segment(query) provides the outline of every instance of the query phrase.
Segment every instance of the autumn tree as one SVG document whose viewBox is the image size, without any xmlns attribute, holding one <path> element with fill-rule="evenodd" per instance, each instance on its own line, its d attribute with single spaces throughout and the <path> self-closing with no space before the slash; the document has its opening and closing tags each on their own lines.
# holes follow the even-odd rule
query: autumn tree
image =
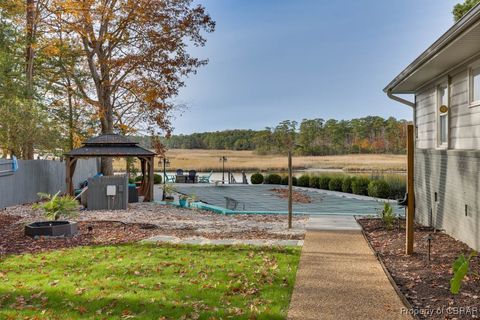
<svg viewBox="0 0 480 320">
<path fill-rule="evenodd" d="M 458 3 L 454 6 L 453 13 L 452 11 L 454 18 L 455 22 L 459 20 L 470 10 L 479 3 L 480 3 L 480 0 L 466 0 L 462 3 Z"/>
<path fill-rule="evenodd" d="M 27 52 L 32 52 L 27 49 L 27 41 L 25 15 L 25 3 L 14 0 L 0 2 L 0 146 L 4 154 L 11 154 L 26 159 L 33 159 L 34 146 L 40 149 L 52 149 L 56 141 L 56 126 L 46 114 L 46 110 L 42 104 L 36 102 L 34 85 L 31 78 L 27 76 L 27 70 L 33 70 L 33 67 L 27 67 L 29 59 Z"/>
<path fill-rule="evenodd" d="M 201 5 L 193 6 L 190 0 L 52 0 L 48 9 L 52 13 L 50 26 L 56 26 L 69 36 L 71 41 L 82 46 L 82 62 L 88 71 L 88 81 L 79 78 L 76 72 L 72 72 L 72 78 L 80 95 L 84 101 L 95 107 L 102 134 L 116 133 L 122 127 L 124 131 L 129 128 L 140 127 L 154 134 L 158 134 L 162 131 L 168 135 L 171 129 L 169 113 L 174 106 L 171 100 L 184 85 L 183 78 L 194 72 L 208 61 L 190 56 L 188 46 L 203 46 L 206 40 L 201 32 L 212 32 L 215 26 L 214 22 Z M 102 173 L 112 174 L 111 161 L 102 158 Z M 52 30 L 52 37 L 60 31 Z"/>
</svg>

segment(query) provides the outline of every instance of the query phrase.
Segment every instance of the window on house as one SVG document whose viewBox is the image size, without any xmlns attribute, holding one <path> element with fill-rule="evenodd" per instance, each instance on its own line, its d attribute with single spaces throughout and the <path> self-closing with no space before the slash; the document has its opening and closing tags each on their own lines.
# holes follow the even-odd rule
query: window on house
<svg viewBox="0 0 480 320">
<path fill-rule="evenodd" d="M 480 105 L 480 67 L 471 70 L 470 81 L 470 100 L 471 104 Z"/>
<path fill-rule="evenodd" d="M 437 96 L 438 102 L 438 145 L 444 147 L 448 145 L 448 85 L 442 85 L 438 87 L 437 93 L 438 97 Z"/>
</svg>

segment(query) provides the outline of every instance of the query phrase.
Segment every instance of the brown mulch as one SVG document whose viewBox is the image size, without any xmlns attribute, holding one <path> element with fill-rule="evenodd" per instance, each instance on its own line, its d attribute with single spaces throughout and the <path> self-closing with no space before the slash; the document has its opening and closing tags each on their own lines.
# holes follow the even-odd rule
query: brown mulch
<svg viewBox="0 0 480 320">
<path fill-rule="evenodd" d="M 419 319 L 473 319 L 480 318 L 480 277 L 472 275 L 467 278 L 462 285 L 462 289 L 458 295 L 452 295 L 449 290 L 449 282 L 452 277 L 452 264 L 461 253 L 468 255 L 473 250 L 465 244 L 456 240 L 442 232 L 435 232 L 430 228 L 416 226 L 415 237 L 414 254 L 410 256 L 405 255 L 405 234 L 404 219 L 393 230 L 387 231 L 381 219 L 358 219 L 371 245 L 383 262 L 399 288 L 416 311 Z M 471 265 L 473 272 L 480 273 L 480 258 L 474 257 Z M 431 245 L 431 260 L 427 262 L 428 243 L 425 238 L 431 233 L 432 237 Z"/>
<path fill-rule="evenodd" d="M 301 192 L 296 191 L 292 191 L 292 201 L 296 203 L 311 203 L 311 198 L 307 195 Z M 274 189 L 270 189 L 270 191 L 275 192 L 280 198 L 284 199 L 288 198 L 288 189 L 284 188 L 272 188 Z"/>
<path fill-rule="evenodd" d="M 141 240 L 153 234 L 152 229 L 147 229 L 149 226 L 145 224 L 126 224 L 118 222 L 90 222 L 86 221 L 82 222 L 78 222 L 79 234 L 75 236 L 71 237 L 47 238 L 49 237 L 34 239 L 24 235 L 24 223 L 18 223 L 19 218 L 14 216 L 4 215 L 0 215 L 0 256 L 8 254 L 33 253 L 77 246 L 94 245 L 101 245 L 133 242 Z"/>
</svg>

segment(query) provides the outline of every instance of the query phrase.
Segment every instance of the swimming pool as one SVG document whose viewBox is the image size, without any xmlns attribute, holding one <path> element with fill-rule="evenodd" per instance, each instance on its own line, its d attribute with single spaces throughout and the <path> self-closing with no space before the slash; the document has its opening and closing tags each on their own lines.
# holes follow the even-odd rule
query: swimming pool
<svg viewBox="0 0 480 320">
<path fill-rule="evenodd" d="M 192 184 L 175 184 L 177 191 L 186 195 L 194 195 L 196 200 L 210 205 L 215 208 L 224 209 L 228 213 L 260 213 L 287 214 L 288 204 L 287 199 L 281 197 L 275 192 L 271 190 L 275 188 L 283 189 L 287 186 L 269 185 L 222 185 L 216 186 L 212 185 Z M 293 211 L 295 214 L 322 215 L 326 214 L 345 215 L 376 215 L 383 207 L 384 200 L 380 200 L 374 198 L 324 190 L 307 188 L 296 188 L 294 189 L 306 195 L 311 199 L 310 203 L 293 203 Z M 396 204 L 396 202 L 392 202 L 395 214 L 404 215 L 404 209 Z M 161 196 L 161 191 L 156 194 Z"/>
</svg>

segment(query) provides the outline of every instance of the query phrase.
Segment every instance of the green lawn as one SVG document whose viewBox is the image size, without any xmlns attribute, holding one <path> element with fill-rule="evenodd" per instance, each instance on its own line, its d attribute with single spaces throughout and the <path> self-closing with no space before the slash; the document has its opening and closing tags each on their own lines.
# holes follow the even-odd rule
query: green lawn
<svg viewBox="0 0 480 320">
<path fill-rule="evenodd" d="M 100 247 L 81 247 L 41 254 L 10 256 L 0 261 L 0 319 L 229 319 L 285 319 L 288 308 L 300 254 L 300 248 L 263 248 L 257 247 L 132 244 Z"/>
</svg>

